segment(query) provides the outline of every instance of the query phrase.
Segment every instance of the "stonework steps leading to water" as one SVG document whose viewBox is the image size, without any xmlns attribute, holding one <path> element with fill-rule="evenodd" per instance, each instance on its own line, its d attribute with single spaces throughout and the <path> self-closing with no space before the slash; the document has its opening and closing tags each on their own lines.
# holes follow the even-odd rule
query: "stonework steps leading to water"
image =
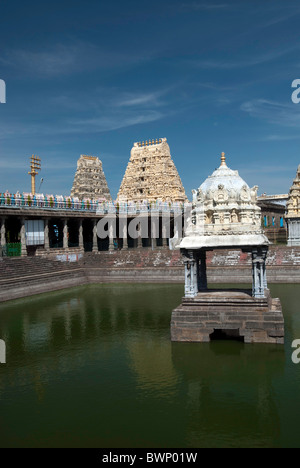
<svg viewBox="0 0 300 468">
<path fill-rule="evenodd" d="M 148 248 L 123 250 L 116 250 L 111 252 L 103 251 L 96 253 L 85 253 L 81 260 L 73 263 L 63 262 L 43 257 L 0 258 L 0 301 L 23 297 L 39 293 L 91 283 L 122 282 L 161 283 L 159 282 L 184 284 L 184 269 L 183 260 L 179 251 L 171 251 L 167 248 L 159 248 L 155 250 Z M 251 284 L 251 260 L 249 255 L 236 251 L 216 250 L 207 254 L 208 275 L 209 284 L 235 283 Z M 300 247 L 271 246 L 269 251 L 267 271 L 268 283 L 300 283 L 300 270 L 299 266 L 300 254 Z"/>
</svg>

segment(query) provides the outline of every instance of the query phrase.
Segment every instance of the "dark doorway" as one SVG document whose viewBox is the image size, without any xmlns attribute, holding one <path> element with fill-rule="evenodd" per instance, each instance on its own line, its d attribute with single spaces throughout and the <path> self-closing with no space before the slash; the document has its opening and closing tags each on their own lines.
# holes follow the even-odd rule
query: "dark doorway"
<svg viewBox="0 0 300 468">
<path fill-rule="evenodd" d="M 210 334 L 210 339 L 211 341 L 218 340 L 233 340 L 237 341 L 244 342 L 244 337 L 240 336 L 239 329 L 214 329 L 214 333 Z"/>
</svg>

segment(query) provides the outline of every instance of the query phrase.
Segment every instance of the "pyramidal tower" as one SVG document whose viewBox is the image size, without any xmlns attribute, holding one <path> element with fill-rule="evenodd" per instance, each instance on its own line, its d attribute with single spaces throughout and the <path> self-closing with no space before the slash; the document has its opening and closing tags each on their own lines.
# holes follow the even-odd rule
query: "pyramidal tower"
<svg viewBox="0 0 300 468">
<path fill-rule="evenodd" d="M 290 190 L 289 195 L 288 201 L 286 207 L 287 211 L 286 215 L 286 219 L 288 226 L 288 234 L 289 232 L 288 245 L 291 246 L 300 246 L 300 164 L 297 171 L 296 177 Z"/>
<path fill-rule="evenodd" d="M 187 198 L 180 178 L 174 163 L 171 158 L 170 149 L 166 137 L 158 140 L 151 140 L 144 142 L 135 143 L 131 151 L 131 156 L 120 187 L 117 199 L 119 201 L 140 201 L 144 200 L 153 201 L 157 200 L 175 202 L 186 202 Z"/>
<path fill-rule="evenodd" d="M 110 201 L 111 197 L 105 176 L 103 171 L 102 164 L 98 157 L 81 155 L 77 163 L 77 169 L 75 174 L 73 186 L 71 192 L 71 197 L 77 197 L 81 200 L 85 198 L 92 199 L 104 199 Z"/>
</svg>

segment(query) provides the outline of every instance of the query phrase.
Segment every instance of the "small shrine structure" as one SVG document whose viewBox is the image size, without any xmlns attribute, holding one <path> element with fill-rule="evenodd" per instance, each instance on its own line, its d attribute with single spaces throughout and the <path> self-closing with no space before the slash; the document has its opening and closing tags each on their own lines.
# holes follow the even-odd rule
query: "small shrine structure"
<svg viewBox="0 0 300 468">
<path fill-rule="evenodd" d="M 266 264 L 269 242 L 262 229 L 261 210 L 257 204 L 257 186 L 250 188 L 237 172 L 227 166 L 224 152 L 222 154 L 220 167 L 212 173 L 197 190 L 193 190 L 193 209 L 187 224 L 184 237 L 176 248 L 179 248 L 184 259 L 185 271 L 185 295 L 180 306 L 173 310 L 171 322 L 171 341 L 185 341 L 208 342 L 216 336 L 229 336 L 238 337 L 246 343 L 258 342 L 283 344 L 284 338 L 284 322 L 280 300 L 271 298 L 267 285 Z M 215 249 L 239 249 L 252 255 L 252 290 L 218 290 L 208 289 L 206 267 L 206 252 Z"/>
</svg>

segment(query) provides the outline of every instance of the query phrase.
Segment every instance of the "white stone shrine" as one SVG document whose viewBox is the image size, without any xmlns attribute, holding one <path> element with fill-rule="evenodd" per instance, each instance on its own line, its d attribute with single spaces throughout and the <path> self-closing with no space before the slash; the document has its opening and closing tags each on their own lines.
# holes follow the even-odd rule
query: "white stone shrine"
<svg viewBox="0 0 300 468">
<path fill-rule="evenodd" d="M 184 237 L 177 245 L 184 257 L 185 271 L 185 295 L 181 306 L 173 311 L 171 328 L 172 340 L 177 341 L 208 341 L 215 330 L 233 330 L 247 342 L 258 342 L 279 343 L 283 342 L 283 318 L 279 299 L 271 299 L 267 285 L 266 262 L 269 242 L 262 229 L 261 210 L 257 204 L 257 186 L 250 188 L 237 172 L 227 167 L 224 152 L 222 154 L 220 167 L 213 172 L 197 190 L 193 190 L 193 209 L 187 223 Z M 238 249 L 252 254 L 252 291 L 238 291 L 214 292 L 207 289 L 206 252 L 212 249 Z M 213 305 L 220 315 L 214 312 Z M 253 321 L 250 315 L 253 311 Z M 265 315 L 272 312 L 272 316 Z"/>
</svg>

